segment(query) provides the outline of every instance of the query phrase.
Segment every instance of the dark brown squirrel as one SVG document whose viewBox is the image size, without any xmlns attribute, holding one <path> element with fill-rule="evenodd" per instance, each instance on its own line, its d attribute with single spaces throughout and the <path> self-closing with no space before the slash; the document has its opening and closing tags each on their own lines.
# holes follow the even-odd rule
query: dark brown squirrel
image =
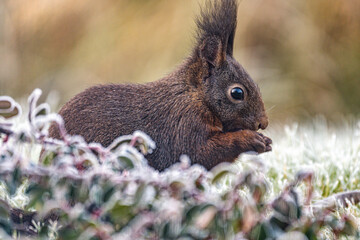
<svg viewBox="0 0 360 240">
<path fill-rule="evenodd" d="M 97 142 L 106 147 L 116 138 L 122 135 L 132 134 L 136 130 L 140 130 L 148 134 L 156 143 L 157 147 L 153 153 L 146 156 L 150 166 L 162 171 L 177 162 L 182 154 L 189 155 L 192 164 L 198 163 L 209 169 L 222 162 L 233 162 L 242 152 L 253 151 L 260 153 L 271 151 L 271 139 L 256 131 L 268 127 L 268 120 L 264 107 L 259 88 L 244 69 L 233 57 L 233 48 L 237 17 L 237 0 L 208 0 L 206 6 L 197 19 L 197 37 L 195 46 L 189 57 L 174 71 L 164 78 L 157 81 L 144 84 L 114 84 L 94 86 L 75 96 L 61 108 L 59 114 L 63 117 L 67 131 L 72 135 L 82 135 L 87 142 Z M 53 125 L 50 129 L 50 137 L 60 138 L 57 127 Z"/>
</svg>

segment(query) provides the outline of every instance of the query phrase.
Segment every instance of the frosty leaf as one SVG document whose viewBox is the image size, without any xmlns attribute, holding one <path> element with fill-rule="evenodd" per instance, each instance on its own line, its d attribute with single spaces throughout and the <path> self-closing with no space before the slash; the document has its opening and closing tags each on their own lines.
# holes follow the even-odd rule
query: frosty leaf
<svg viewBox="0 0 360 240">
<path fill-rule="evenodd" d="M 6 118 L 10 118 L 21 114 L 22 111 L 20 105 L 10 97 L 6 96 L 0 96 L 0 116 Z"/>
</svg>

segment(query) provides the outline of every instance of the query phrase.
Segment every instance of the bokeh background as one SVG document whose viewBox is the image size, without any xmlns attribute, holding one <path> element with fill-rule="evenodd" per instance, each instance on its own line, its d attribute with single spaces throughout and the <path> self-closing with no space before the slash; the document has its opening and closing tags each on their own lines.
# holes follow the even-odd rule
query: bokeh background
<svg viewBox="0 0 360 240">
<path fill-rule="evenodd" d="M 77 93 L 92 85 L 101 83 L 139 83 L 157 80 L 173 70 L 190 52 L 194 43 L 195 29 L 195 19 L 203 0 L 27 0 L 0 0 L 0 95 L 9 95 L 19 98 L 26 96 L 35 88 L 39 87 L 47 94 L 53 91 L 58 93 L 60 105 Z M 238 26 L 235 44 L 235 56 L 260 86 L 270 119 L 274 122 L 309 119 L 316 115 L 323 115 L 329 119 L 339 119 L 345 116 L 359 116 L 360 112 L 360 0 L 242 0 L 238 13 Z"/>
</svg>

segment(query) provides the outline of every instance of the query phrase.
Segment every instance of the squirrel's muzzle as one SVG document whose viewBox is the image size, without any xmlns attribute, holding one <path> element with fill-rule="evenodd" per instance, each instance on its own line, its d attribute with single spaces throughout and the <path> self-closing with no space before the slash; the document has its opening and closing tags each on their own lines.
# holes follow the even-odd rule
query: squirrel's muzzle
<svg viewBox="0 0 360 240">
<path fill-rule="evenodd" d="M 263 130 L 267 128 L 268 124 L 268 120 L 267 116 L 262 116 L 264 117 L 260 117 L 258 121 L 256 121 L 255 125 L 255 129 L 257 130 L 261 129 Z"/>
</svg>

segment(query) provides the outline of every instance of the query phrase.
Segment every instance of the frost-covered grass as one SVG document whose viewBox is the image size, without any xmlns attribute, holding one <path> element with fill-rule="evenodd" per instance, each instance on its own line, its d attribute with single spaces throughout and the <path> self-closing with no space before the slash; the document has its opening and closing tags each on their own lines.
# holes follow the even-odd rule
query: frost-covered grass
<svg viewBox="0 0 360 240">
<path fill-rule="evenodd" d="M 295 173 L 301 170 L 310 170 L 314 172 L 316 177 L 315 182 L 315 187 L 318 197 L 326 197 L 332 194 L 345 191 L 360 189 L 360 121 L 356 121 L 350 120 L 334 127 L 329 126 L 324 118 L 320 117 L 309 123 L 305 124 L 299 124 L 295 123 L 281 128 L 277 131 L 271 131 L 268 133 L 272 138 L 274 142 L 273 147 L 273 151 L 262 155 L 263 162 L 268 168 L 267 176 L 269 179 L 275 193 L 279 191 L 290 178 L 291 180 Z"/>
<path fill-rule="evenodd" d="M 261 168 L 265 169 L 266 175 L 272 196 L 276 196 L 284 187 L 288 182 L 293 180 L 296 173 L 300 171 L 312 171 L 315 175 L 315 198 L 327 197 L 335 193 L 352 190 L 356 190 L 360 189 L 360 122 L 352 121 L 344 122 L 341 126 L 329 127 L 327 121 L 323 118 L 318 118 L 311 122 L 304 124 L 294 123 L 290 125 L 283 126 L 279 126 L 266 132 L 273 140 L 273 151 L 256 156 L 244 153 L 234 165 L 239 172 L 253 167 L 254 160 Z M 24 147 L 32 162 L 36 163 L 42 146 L 33 144 Z M 17 123 L 23 122 L 23 117 L 14 121 Z"/>
<path fill-rule="evenodd" d="M 333 208 L 324 211 L 325 205 L 318 204 L 320 200 L 336 193 L 359 189 L 359 175 L 360 123 L 353 121 L 337 127 L 329 127 L 325 119 L 319 118 L 308 124 L 295 124 L 268 130 L 266 134 L 274 140 L 273 151 L 259 156 L 245 154 L 233 165 L 220 165 L 210 172 L 198 166 L 189 167 L 187 159 L 161 174 L 147 166 L 141 153 L 149 152 L 155 146 L 146 135 L 139 133 L 118 139 L 106 149 L 97 144 L 86 144 L 81 137 L 70 137 L 63 129 L 63 142 L 47 138 L 47 130 L 50 122 L 56 121 L 62 130 L 63 122 L 58 115 L 50 113 L 48 104 L 36 104 L 42 91 L 36 90 L 29 98 L 30 110 L 23 110 L 27 114 L 11 121 L 0 119 L 1 138 L 0 143 L 0 220 L 5 221 L 0 227 L 11 234 L 13 223 L 8 216 L 11 206 L 42 212 L 44 217 L 53 207 L 60 211 L 60 226 L 59 235 L 61 240 L 71 234 L 75 239 L 84 233 L 104 239 L 110 236 L 137 236 L 170 237 L 199 236 L 223 239 L 243 239 L 290 238 L 290 234 L 298 234 L 326 239 L 332 239 L 345 235 L 354 235 L 359 228 L 360 210 L 348 201 L 341 201 L 346 207 L 340 206 L 333 212 Z M 42 147 L 48 155 L 42 163 L 38 163 L 39 152 Z M 0 98 L 0 114 L 6 112 L 6 100 Z M 29 228 L 44 226 L 40 219 Z M 44 229 L 46 235 L 58 233 Z M 358 192 L 353 195 L 359 202 L 360 196 Z"/>
<path fill-rule="evenodd" d="M 306 124 L 296 123 L 288 125 L 276 127 L 267 131 L 266 134 L 273 139 L 273 151 L 256 156 L 248 154 L 243 154 L 235 164 L 239 171 L 246 169 L 255 162 L 265 170 L 267 179 L 274 195 L 278 194 L 289 181 L 292 181 L 296 173 L 300 171 L 311 171 L 315 173 L 315 189 L 317 198 L 327 197 L 335 193 L 352 190 L 356 190 L 360 189 L 360 121 L 349 120 L 340 125 L 333 127 L 329 126 L 325 118 L 320 117 Z M 40 145 L 33 144 L 24 146 L 24 150 L 26 151 L 32 162 L 37 163 L 41 147 Z M 22 124 L 25 116 L 14 120 L 17 126 L 24 128 L 27 127 Z"/>
<path fill-rule="evenodd" d="M 273 151 L 255 157 L 246 155 L 240 156 L 239 161 L 235 164 L 239 167 L 239 171 L 246 169 L 248 165 L 255 161 L 259 162 L 259 167 L 265 169 L 265 175 L 270 188 L 269 195 L 276 196 L 286 184 L 294 178 L 294 175 L 300 171 L 310 171 L 314 173 L 314 199 L 321 199 L 341 192 L 360 189 L 360 122 L 353 119 L 348 120 L 344 120 L 342 124 L 331 125 L 322 117 L 318 117 L 312 121 L 302 124 L 296 123 L 271 129 L 265 133 L 273 139 Z M 351 211 L 356 217 L 360 218 L 360 212 L 357 207 L 352 206 Z"/>
<path fill-rule="evenodd" d="M 265 177 L 270 188 L 269 197 L 276 196 L 294 177 L 300 171 L 310 171 L 314 173 L 314 199 L 321 199 L 343 191 L 360 190 L 360 120 L 348 119 L 339 124 L 330 125 L 324 117 L 318 117 L 313 120 L 306 123 L 295 123 L 283 126 L 278 126 L 265 133 L 273 139 L 273 151 L 256 157 L 247 155 L 240 156 L 239 161 L 235 164 L 239 167 L 239 171 L 249 168 L 254 161 L 258 162 L 259 167 L 265 169 Z M 358 206 L 350 203 L 347 208 L 338 207 L 338 213 L 345 212 L 354 216 L 357 220 L 357 223 L 360 228 L 360 210 Z"/>
</svg>

